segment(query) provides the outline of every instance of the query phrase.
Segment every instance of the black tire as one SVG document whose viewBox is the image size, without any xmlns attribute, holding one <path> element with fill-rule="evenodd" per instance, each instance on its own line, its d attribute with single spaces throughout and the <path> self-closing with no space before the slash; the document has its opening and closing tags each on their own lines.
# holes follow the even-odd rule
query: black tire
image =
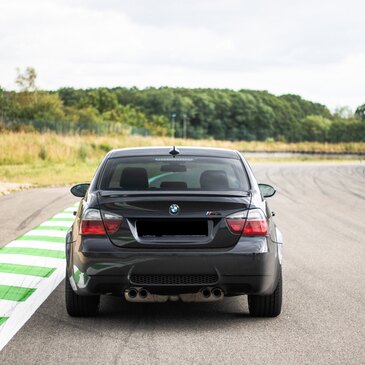
<svg viewBox="0 0 365 365">
<path fill-rule="evenodd" d="M 282 301 L 282 271 L 280 266 L 279 279 L 275 291 L 270 295 L 263 296 L 255 295 L 248 295 L 248 304 L 250 315 L 256 317 L 277 317 L 281 313 Z"/>
<path fill-rule="evenodd" d="M 69 281 L 68 275 L 66 273 L 65 284 L 65 294 L 66 308 L 69 315 L 73 317 L 80 317 L 95 316 L 99 310 L 100 296 L 80 296 L 76 294 L 73 290 L 71 285 Z"/>
</svg>

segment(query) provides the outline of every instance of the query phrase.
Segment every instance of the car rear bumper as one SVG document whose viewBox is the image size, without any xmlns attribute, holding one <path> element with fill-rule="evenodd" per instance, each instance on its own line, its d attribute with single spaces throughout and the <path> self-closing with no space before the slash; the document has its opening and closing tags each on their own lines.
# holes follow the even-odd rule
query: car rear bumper
<svg viewBox="0 0 365 365">
<path fill-rule="evenodd" d="M 195 292 L 205 287 L 220 287 L 226 295 L 247 294 L 259 294 L 264 295 L 271 294 L 275 289 L 278 278 L 279 261 L 277 244 L 265 237 L 246 237 L 241 239 L 231 250 L 164 250 L 160 249 L 142 250 L 134 249 L 124 250 L 111 244 L 107 244 L 91 240 L 82 242 L 79 250 L 75 244 L 67 244 L 67 272 L 74 290 L 81 295 L 105 294 L 122 295 L 126 289 L 133 287 L 143 287 L 156 294 L 174 294 Z"/>
</svg>

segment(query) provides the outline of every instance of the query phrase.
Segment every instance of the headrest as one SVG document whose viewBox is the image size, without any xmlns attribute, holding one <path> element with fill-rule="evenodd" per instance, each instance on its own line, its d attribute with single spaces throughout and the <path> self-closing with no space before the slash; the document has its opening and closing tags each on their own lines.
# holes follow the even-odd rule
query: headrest
<svg viewBox="0 0 365 365">
<path fill-rule="evenodd" d="M 161 182 L 160 187 L 162 189 L 180 190 L 185 190 L 187 189 L 187 185 L 185 182 L 173 181 L 168 181 L 164 182 Z"/>
<path fill-rule="evenodd" d="M 123 169 L 121 176 L 120 183 L 120 187 L 124 189 L 129 189 L 133 190 L 146 189 L 149 187 L 148 180 L 147 171 L 143 168 L 138 168 L 128 167 Z"/>
<path fill-rule="evenodd" d="M 204 190 L 225 190 L 229 189 L 228 179 L 225 171 L 221 170 L 207 170 L 202 173 L 200 177 L 200 181 L 201 189 Z"/>
</svg>

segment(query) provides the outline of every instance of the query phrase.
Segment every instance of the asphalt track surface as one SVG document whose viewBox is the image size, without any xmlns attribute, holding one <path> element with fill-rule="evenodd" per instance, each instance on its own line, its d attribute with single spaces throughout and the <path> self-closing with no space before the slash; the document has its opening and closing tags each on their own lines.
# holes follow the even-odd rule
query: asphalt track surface
<svg viewBox="0 0 365 365">
<path fill-rule="evenodd" d="M 77 319 L 68 317 L 64 305 L 64 287 L 62 282 L 58 287 L 0 353 L 0 364 L 158 364 L 365 364 L 365 164 L 307 163 L 255 164 L 253 168 L 259 181 L 277 186 L 278 194 L 270 199 L 270 208 L 276 212 L 275 220 L 284 234 L 284 301 L 282 314 L 276 319 L 258 319 L 249 317 L 246 297 L 226 298 L 223 302 L 202 304 L 192 303 L 136 304 L 123 303 L 119 298 L 103 297 L 101 304 L 101 314 L 95 318 Z M 7 243 L 76 201 L 65 188 L 32 189 L 0 197 L 0 243 Z"/>
</svg>

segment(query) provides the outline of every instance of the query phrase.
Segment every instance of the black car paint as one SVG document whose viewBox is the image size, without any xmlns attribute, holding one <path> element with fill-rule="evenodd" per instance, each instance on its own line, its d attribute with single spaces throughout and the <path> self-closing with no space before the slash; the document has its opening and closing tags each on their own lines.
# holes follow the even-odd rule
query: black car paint
<svg viewBox="0 0 365 365">
<path fill-rule="evenodd" d="M 210 194 L 177 192 L 147 194 L 144 192 L 122 193 L 99 191 L 99 181 L 107 159 L 122 156 L 167 155 L 170 148 L 142 148 L 117 150 L 109 152 L 99 167 L 91 183 L 87 193 L 81 202 L 73 225 L 66 238 L 67 274 L 75 292 L 80 295 L 92 295 L 105 294 L 122 295 L 124 290 L 134 285 L 130 280 L 132 274 L 217 274 L 219 280 L 213 285 L 222 288 L 226 296 L 242 294 L 254 294 L 267 295 L 273 292 L 278 281 L 280 263 L 276 228 L 266 201 L 262 196 L 251 169 L 245 160 L 237 151 L 214 149 L 180 148 L 181 156 L 210 156 L 241 159 L 252 188 L 247 192 Z M 210 218 L 216 228 L 216 234 L 204 243 L 188 242 L 141 242 L 131 233 L 136 218 L 152 218 L 175 219 L 168 213 L 168 206 L 173 203 L 179 204 L 181 208 L 179 218 L 195 219 L 206 218 L 207 211 L 214 211 L 217 215 Z M 109 237 L 90 236 L 85 238 L 79 234 L 80 218 L 86 208 L 95 208 L 122 214 L 125 219 L 119 232 Z M 234 235 L 229 232 L 225 219 L 227 215 L 248 208 L 261 208 L 269 219 L 269 235 L 256 237 Z M 145 287 L 152 293 L 169 294 L 192 292 L 201 289 L 201 285 L 150 285 Z"/>
</svg>

